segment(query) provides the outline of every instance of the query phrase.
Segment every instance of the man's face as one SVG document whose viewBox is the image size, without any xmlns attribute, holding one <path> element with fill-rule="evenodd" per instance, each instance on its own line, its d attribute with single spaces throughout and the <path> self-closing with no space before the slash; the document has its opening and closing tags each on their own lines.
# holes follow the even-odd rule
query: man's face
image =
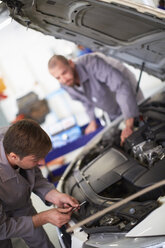
<svg viewBox="0 0 165 248">
<path fill-rule="evenodd" d="M 16 164 L 21 168 L 26 169 L 30 169 L 38 165 L 44 165 L 45 163 L 45 159 L 36 159 L 33 155 L 29 155 L 20 160 L 20 158 L 18 163 L 20 164 Z"/>
<path fill-rule="evenodd" d="M 14 167 L 17 166 L 23 169 L 30 169 L 38 165 L 44 165 L 45 163 L 45 159 L 35 159 L 37 158 L 33 155 L 29 155 L 24 157 L 25 158 L 20 159 L 20 157 L 14 153 L 10 153 L 8 157 L 9 162 L 13 168 Z"/>
<path fill-rule="evenodd" d="M 56 66 L 52 69 L 50 69 L 50 73 L 63 85 L 65 85 L 71 87 L 75 85 L 75 74 L 74 67 L 72 63 L 73 62 L 69 62 L 69 64 L 65 64 L 60 61 L 58 61 Z"/>
</svg>

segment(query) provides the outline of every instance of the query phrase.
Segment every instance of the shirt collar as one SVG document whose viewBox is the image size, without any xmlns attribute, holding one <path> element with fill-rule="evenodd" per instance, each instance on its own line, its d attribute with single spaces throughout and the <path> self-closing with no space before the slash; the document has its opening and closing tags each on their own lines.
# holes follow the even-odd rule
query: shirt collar
<svg viewBox="0 0 165 248">
<path fill-rule="evenodd" d="M 1 139 L 0 144 L 0 176 L 3 182 L 4 182 L 12 178 L 16 177 L 16 175 L 15 171 L 11 166 L 8 161 L 5 153 L 3 145 L 3 141 Z"/>
<path fill-rule="evenodd" d="M 83 83 L 89 79 L 89 76 L 85 69 L 79 64 L 75 64 L 75 68 L 79 76 L 80 82 L 81 83 Z"/>
</svg>

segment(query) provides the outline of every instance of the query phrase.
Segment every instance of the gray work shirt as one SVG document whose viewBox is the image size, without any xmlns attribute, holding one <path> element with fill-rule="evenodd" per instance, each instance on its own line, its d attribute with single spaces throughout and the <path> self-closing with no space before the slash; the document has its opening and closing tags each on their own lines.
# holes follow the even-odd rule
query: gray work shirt
<svg viewBox="0 0 165 248">
<path fill-rule="evenodd" d="M 91 120 L 95 119 L 94 108 L 97 107 L 107 112 L 109 116 L 111 121 L 115 119 L 120 115 L 123 114 L 124 119 L 138 116 L 138 110 L 137 101 L 143 100 L 143 95 L 140 89 L 136 98 L 136 87 L 137 83 L 133 73 L 129 71 L 127 67 L 126 67 L 116 59 L 110 58 L 98 53 L 92 53 L 79 57 L 75 62 L 76 70 L 79 76 L 81 86 L 83 87 L 83 92 L 76 87 L 62 86 L 71 96 L 75 100 L 81 101 L 85 108 Z"/>
<path fill-rule="evenodd" d="M 31 169 L 25 170 L 26 179 L 16 170 L 12 168 L 8 161 L 4 150 L 3 143 L 3 139 L 6 129 L 0 128 L 0 240 L 9 239 L 15 237 L 27 237 L 33 235 L 34 228 L 31 215 L 32 209 L 32 204 L 30 198 L 32 192 L 39 196 L 45 203 L 45 196 L 50 190 L 54 189 L 54 185 L 50 183 L 43 177 L 41 172 L 39 168 L 37 167 Z"/>
</svg>

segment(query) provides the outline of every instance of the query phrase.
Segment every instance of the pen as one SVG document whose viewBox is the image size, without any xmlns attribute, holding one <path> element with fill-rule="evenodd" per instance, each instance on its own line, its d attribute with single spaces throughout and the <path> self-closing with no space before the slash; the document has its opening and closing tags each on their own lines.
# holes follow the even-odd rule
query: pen
<svg viewBox="0 0 165 248">
<path fill-rule="evenodd" d="M 80 203 L 78 207 L 74 207 L 71 211 L 73 212 L 74 211 L 86 203 L 86 201 L 82 201 L 84 202 Z"/>
</svg>

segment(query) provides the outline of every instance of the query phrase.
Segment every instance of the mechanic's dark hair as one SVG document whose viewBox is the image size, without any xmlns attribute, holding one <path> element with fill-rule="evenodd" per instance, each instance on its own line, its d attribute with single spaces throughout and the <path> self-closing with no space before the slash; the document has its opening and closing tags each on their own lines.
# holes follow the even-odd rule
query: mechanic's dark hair
<svg viewBox="0 0 165 248">
<path fill-rule="evenodd" d="M 61 55 L 53 55 L 50 59 L 48 63 L 48 69 L 52 69 L 56 66 L 59 61 L 66 65 L 69 65 L 68 59 Z"/>
<path fill-rule="evenodd" d="M 19 156 L 21 160 L 22 159 L 26 156 L 31 155 L 35 155 L 33 156 L 37 159 L 45 158 L 45 157 L 48 153 L 52 147 L 52 144 L 50 139 L 46 132 L 42 129 L 38 123 L 32 120 L 28 119 L 24 119 L 24 120 L 17 121 L 17 122 L 10 126 L 6 133 L 4 137 L 3 142 L 4 149 L 7 154 L 9 154 L 12 152 Z"/>
</svg>

